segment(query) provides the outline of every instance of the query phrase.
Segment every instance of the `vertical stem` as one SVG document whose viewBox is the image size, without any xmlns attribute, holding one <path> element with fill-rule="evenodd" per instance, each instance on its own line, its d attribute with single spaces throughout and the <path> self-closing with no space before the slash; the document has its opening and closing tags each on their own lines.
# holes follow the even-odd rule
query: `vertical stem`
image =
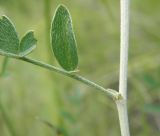
<svg viewBox="0 0 160 136">
<path fill-rule="evenodd" d="M 120 54 L 120 70 L 119 87 L 119 91 L 123 98 L 123 99 L 116 102 L 117 104 L 117 106 L 119 117 L 121 131 L 121 135 L 124 136 L 130 136 L 129 125 L 128 121 L 127 104 L 127 80 L 128 56 L 129 38 L 129 0 L 121 0 L 120 7 L 121 5 L 121 37 Z"/>
<path fill-rule="evenodd" d="M 51 64 L 55 61 L 54 60 L 52 57 L 52 53 L 50 47 L 50 35 L 51 19 L 51 0 L 44 0 L 44 10 L 45 24 L 46 38 L 46 42 L 48 49 L 48 59 Z M 55 115 L 56 121 L 56 125 L 59 125 L 57 126 L 63 127 L 64 124 L 63 119 L 60 115 L 60 111 L 63 106 L 60 96 L 60 93 L 57 87 L 56 86 L 56 82 L 53 86 L 53 93 L 54 107 L 56 111 L 54 115 Z M 54 76 L 49 73 L 50 78 L 55 81 Z"/>
<path fill-rule="evenodd" d="M 9 59 L 8 57 L 5 57 L 3 61 L 2 69 L 0 75 L 1 76 L 3 76 L 5 74 L 7 67 L 7 66 Z"/>
<path fill-rule="evenodd" d="M 128 57 L 128 49 L 129 43 L 128 45 L 129 41 L 129 0 L 121 0 L 121 40 L 120 61 L 120 75 L 119 90 L 121 94 L 124 98 L 125 100 L 127 97 L 127 73 Z"/>
<path fill-rule="evenodd" d="M 127 101 L 125 100 L 120 100 L 122 101 L 118 101 L 116 102 L 119 116 L 120 126 L 121 132 L 121 136 L 130 136 L 130 132 L 129 127 L 128 118 L 127 105 Z"/>
<path fill-rule="evenodd" d="M 4 120 L 9 132 L 11 136 L 17 136 L 15 129 L 10 118 L 3 105 L 2 106 L 2 102 L 0 98 L 0 112 Z"/>
<path fill-rule="evenodd" d="M 45 20 L 46 34 L 45 33 L 46 37 L 46 42 L 49 49 L 50 45 L 49 47 L 50 44 L 50 33 L 51 19 L 51 14 L 50 16 L 51 10 L 51 0 L 44 0 L 44 14 Z M 49 50 L 50 52 L 50 49 Z"/>
<path fill-rule="evenodd" d="M 16 136 L 17 135 L 15 129 L 9 116 L 7 110 L 6 112 L 5 108 L 2 103 L 1 98 L 0 99 L 0 112 L 8 129 L 8 131 L 9 131 L 11 136 Z M 5 73 L 6 71 L 9 58 L 7 57 L 5 57 L 3 61 L 2 70 L 1 69 L 0 77 L 2 77 Z"/>
</svg>

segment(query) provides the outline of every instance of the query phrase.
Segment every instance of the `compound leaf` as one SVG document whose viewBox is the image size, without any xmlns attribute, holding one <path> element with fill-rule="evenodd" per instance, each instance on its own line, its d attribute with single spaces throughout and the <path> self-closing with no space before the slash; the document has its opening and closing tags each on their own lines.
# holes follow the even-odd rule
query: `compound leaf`
<svg viewBox="0 0 160 136">
<path fill-rule="evenodd" d="M 69 71 L 73 71 L 77 68 L 78 62 L 77 48 L 76 43 L 75 36 L 73 30 L 71 17 L 69 12 L 65 6 L 61 5 L 57 8 L 53 21 L 52 22 L 51 34 L 52 42 L 52 49 L 56 58 L 59 63 L 65 70 Z"/>
<path fill-rule="evenodd" d="M 37 41 L 34 37 L 34 35 L 32 31 L 28 32 L 22 39 L 20 43 L 20 41 L 17 33 L 15 27 L 8 17 L 4 16 L 3 15 L 0 19 L 0 54 L 6 56 L 9 54 L 12 56 L 18 57 L 22 57 L 28 54 L 36 47 L 36 43 Z"/>
</svg>

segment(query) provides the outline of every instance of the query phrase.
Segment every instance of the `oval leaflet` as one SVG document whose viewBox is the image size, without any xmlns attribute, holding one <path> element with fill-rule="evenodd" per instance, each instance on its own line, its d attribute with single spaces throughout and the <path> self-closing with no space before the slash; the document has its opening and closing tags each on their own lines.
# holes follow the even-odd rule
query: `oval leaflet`
<svg viewBox="0 0 160 136">
<path fill-rule="evenodd" d="M 59 63 L 65 70 L 70 71 L 74 71 L 77 67 L 78 63 L 78 59 L 76 43 L 75 36 L 73 30 L 71 17 L 69 12 L 65 6 L 61 5 L 57 7 L 57 9 L 54 17 L 52 22 L 51 35 L 52 49 L 56 58 Z"/>
</svg>

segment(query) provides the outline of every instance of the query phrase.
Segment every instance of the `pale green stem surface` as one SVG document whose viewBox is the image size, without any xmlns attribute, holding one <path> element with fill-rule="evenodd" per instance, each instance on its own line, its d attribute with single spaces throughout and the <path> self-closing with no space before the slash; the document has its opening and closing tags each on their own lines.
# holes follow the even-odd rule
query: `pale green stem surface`
<svg viewBox="0 0 160 136">
<path fill-rule="evenodd" d="M 130 136 L 129 124 L 128 119 L 127 101 L 127 86 L 128 62 L 128 57 L 129 39 L 129 1 L 131 0 L 120 0 L 121 22 L 120 29 L 121 33 L 120 40 L 120 69 L 119 86 L 119 91 L 123 98 L 124 99 L 116 102 L 117 104 L 119 119 L 120 122 L 121 136 Z"/>
</svg>

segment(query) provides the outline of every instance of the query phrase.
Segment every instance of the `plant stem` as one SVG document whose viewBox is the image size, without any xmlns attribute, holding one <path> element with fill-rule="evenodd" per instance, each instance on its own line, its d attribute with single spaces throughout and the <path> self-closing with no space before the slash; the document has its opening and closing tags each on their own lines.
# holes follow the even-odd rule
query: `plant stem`
<svg viewBox="0 0 160 136">
<path fill-rule="evenodd" d="M 52 1 L 50 0 L 43 0 L 44 4 L 44 10 L 45 24 L 45 28 L 46 34 L 45 32 L 46 38 L 46 43 L 48 50 L 47 49 L 48 53 L 48 57 L 49 63 L 53 64 L 54 62 L 52 57 L 52 53 L 50 49 L 50 35 L 51 19 L 51 9 Z M 55 84 L 57 83 L 54 83 L 53 86 L 52 90 L 53 94 L 53 102 L 54 106 L 53 106 L 56 111 L 54 113 L 54 115 L 53 115 L 56 120 L 57 125 L 61 127 L 64 127 L 64 123 L 63 119 L 59 114 L 63 106 L 62 100 L 61 99 L 60 92 Z M 50 76 L 51 80 L 54 80 L 54 76 L 49 73 L 49 78 Z"/>
<path fill-rule="evenodd" d="M 9 131 L 11 135 L 12 136 L 17 136 L 16 132 L 14 128 L 11 120 L 10 119 L 10 118 L 7 113 L 3 105 L 2 106 L 1 98 L 0 101 L 0 113 L 1 113 L 4 120 Z"/>
<path fill-rule="evenodd" d="M 47 46 L 48 47 L 49 59 L 50 61 L 52 53 L 50 49 L 50 34 L 51 20 L 51 14 L 50 16 L 51 10 L 51 0 L 43 0 L 44 2 L 44 10 L 45 24 L 45 28 L 46 34 L 45 32 L 46 39 L 45 37 Z"/>
<path fill-rule="evenodd" d="M 2 69 L 0 75 L 1 76 L 3 76 L 5 74 L 7 66 L 9 59 L 8 57 L 5 57 L 3 61 Z"/>
<path fill-rule="evenodd" d="M 116 102 L 119 116 L 120 126 L 121 132 L 121 136 L 130 136 L 130 132 L 129 128 L 128 117 L 127 105 L 127 101 L 125 100 L 120 100 Z"/>
<path fill-rule="evenodd" d="M 3 105 L 1 99 L 0 100 L 0 112 L 2 116 L 9 131 L 12 136 L 16 136 L 16 132 L 14 128 L 11 120 L 10 119 L 10 118 Z M 1 78 L 5 73 L 6 71 L 9 58 L 7 57 L 5 57 L 3 61 L 2 69 L 0 75 Z"/>
<path fill-rule="evenodd" d="M 122 100 L 119 100 L 115 103 L 117 103 L 117 106 L 119 117 L 121 131 L 121 135 L 124 136 L 130 136 L 129 125 L 128 121 L 127 104 L 127 77 L 128 59 L 128 55 L 129 37 L 129 0 L 121 0 L 121 34 L 121 42 L 120 59 L 120 72 L 119 87 L 119 91 L 123 98 Z"/>
<path fill-rule="evenodd" d="M 16 58 L 22 60 L 23 60 L 23 61 L 31 63 L 38 66 L 42 67 L 51 71 L 53 71 L 69 77 L 79 81 L 93 88 L 104 92 L 109 96 L 115 100 L 117 100 L 121 99 L 121 95 L 116 91 L 112 89 L 106 89 L 99 85 L 83 77 L 73 73 L 74 72 L 69 72 L 64 70 L 48 64 L 29 58 L 25 57 L 24 57 L 22 58 Z"/>
</svg>

